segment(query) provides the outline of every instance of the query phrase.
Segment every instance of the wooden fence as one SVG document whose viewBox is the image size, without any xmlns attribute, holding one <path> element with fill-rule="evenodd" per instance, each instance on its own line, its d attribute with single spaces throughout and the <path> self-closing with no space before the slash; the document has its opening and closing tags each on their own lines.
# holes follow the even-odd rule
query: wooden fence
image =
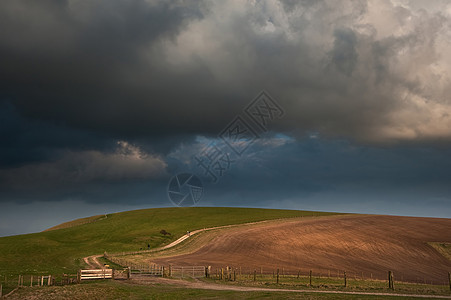
<svg viewBox="0 0 451 300">
<path fill-rule="evenodd" d="M 288 270 L 284 268 L 279 268 L 279 277 L 290 276 L 299 276 L 307 273 L 309 277 L 328 278 L 341 278 L 345 281 L 349 280 L 383 280 L 387 277 L 378 272 L 378 274 L 374 274 L 370 272 L 345 272 L 341 270 L 311 270 L 304 268 L 293 270 Z M 276 277 L 277 269 L 264 269 L 261 267 L 247 267 L 234 267 L 216 268 L 216 270 L 210 270 L 212 275 L 223 278 L 223 277 L 230 278 L 243 275 L 254 277 L 255 276 L 264 274 L 268 275 L 272 274 L 273 279 Z M 389 285 L 393 290 L 393 280 L 400 282 L 405 282 L 422 284 L 441 285 L 449 285 L 451 290 L 451 275 L 445 274 L 444 275 L 442 280 L 438 279 L 433 280 L 429 279 L 425 276 L 417 277 L 397 273 L 395 279 L 392 279 L 393 275 L 389 275 Z M 142 265 L 136 265 L 136 262 L 123 257 L 111 256 L 105 253 L 105 258 L 119 265 L 131 267 L 133 269 L 141 269 L 145 267 Z M 168 266 L 161 276 L 178 277 L 186 277 L 188 276 L 188 268 L 193 268 L 192 266 L 188 267 L 183 266 L 183 273 L 181 267 L 175 266 Z M 201 277 L 201 269 L 206 267 L 198 267 L 198 269 L 194 271 L 194 276 L 192 274 L 193 269 L 191 269 L 191 277 Z M 209 275 L 205 270 L 205 276 L 209 278 Z M 174 267 L 174 272 L 170 269 Z"/>
<path fill-rule="evenodd" d="M 349 280 L 357 281 L 382 282 L 388 282 L 388 289 L 395 290 L 395 276 L 392 270 L 387 271 L 385 279 L 379 277 L 374 279 L 371 273 L 369 277 L 365 277 L 363 272 L 358 273 L 342 271 L 337 270 L 335 274 L 331 271 L 325 272 L 316 272 L 313 270 L 287 270 L 283 268 L 271 269 L 256 268 L 228 267 L 217 267 L 213 269 L 210 266 L 205 268 L 205 276 L 216 280 L 233 281 L 267 281 L 279 284 L 279 280 L 285 279 L 290 280 L 298 279 L 307 280 L 307 285 L 312 286 L 312 280 L 318 284 L 326 282 L 330 280 L 341 281 L 346 288 Z M 398 276 L 396 282 L 401 283 L 437 285 L 438 286 L 447 286 L 451 292 L 451 271 L 443 276 L 443 282 L 428 280 L 424 279 L 415 281 L 405 281 L 402 276 Z"/>
<path fill-rule="evenodd" d="M 64 285 L 77 283 L 77 274 L 64 274 L 60 275 L 0 275 L 0 296 L 6 297 L 15 291 L 19 288 L 25 287 L 46 286 L 50 286 L 57 285 L 62 286 Z"/>
</svg>

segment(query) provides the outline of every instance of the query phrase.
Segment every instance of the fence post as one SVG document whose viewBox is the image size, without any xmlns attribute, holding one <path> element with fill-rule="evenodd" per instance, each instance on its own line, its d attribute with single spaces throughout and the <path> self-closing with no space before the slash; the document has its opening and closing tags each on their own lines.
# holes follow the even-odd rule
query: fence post
<svg viewBox="0 0 451 300">
<path fill-rule="evenodd" d="M 388 288 L 391 289 L 391 271 L 388 271 Z"/>
<path fill-rule="evenodd" d="M 310 270 L 309 273 L 309 286 L 312 286 L 312 270 Z"/>
<path fill-rule="evenodd" d="M 394 287 L 394 272 L 391 272 L 391 278 L 392 290 L 396 289 Z M 432 282 L 431 283 L 432 285 Z"/>
<path fill-rule="evenodd" d="M 301 278 L 300 277 L 300 269 L 297 274 L 297 279 Z"/>
<path fill-rule="evenodd" d="M 253 281 L 256 281 L 256 271 L 254 268 L 254 272 Z"/>
<path fill-rule="evenodd" d="M 77 277 L 77 283 L 80 283 L 81 281 L 81 270 L 78 270 Z"/>
<path fill-rule="evenodd" d="M 233 273 L 233 281 L 236 281 L 236 271 L 234 268 Z"/>
<path fill-rule="evenodd" d="M 391 289 L 391 271 L 388 271 L 388 288 Z"/>
<path fill-rule="evenodd" d="M 391 275 L 391 287 L 393 291 L 394 289 L 394 275 L 392 270 Z"/>
<path fill-rule="evenodd" d="M 277 269 L 277 276 L 276 283 L 279 284 L 279 269 Z"/>
<path fill-rule="evenodd" d="M 114 281 L 115 277 L 115 269 L 112 269 L 112 278 Z"/>
<path fill-rule="evenodd" d="M 388 288 L 391 289 L 392 289 L 392 271 L 388 271 Z"/>
<path fill-rule="evenodd" d="M 172 275 L 172 267 L 173 266 L 169 265 L 169 277 L 173 276 Z"/>
<path fill-rule="evenodd" d="M 0 297 L 2 297 L 2 284 L 0 284 Z"/>
<path fill-rule="evenodd" d="M 31 275 L 30 282 L 30 287 L 34 286 L 33 285 L 33 275 Z"/>
<path fill-rule="evenodd" d="M 44 286 L 44 276 L 41 276 L 41 286 Z"/>
<path fill-rule="evenodd" d="M 450 290 L 451 292 L 451 273 L 449 272 L 448 271 L 448 277 Z"/>
<path fill-rule="evenodd" d="M 346 271 L 344 271 L 344 287 L 347 287 L 347 278 Z"/>
</svg>

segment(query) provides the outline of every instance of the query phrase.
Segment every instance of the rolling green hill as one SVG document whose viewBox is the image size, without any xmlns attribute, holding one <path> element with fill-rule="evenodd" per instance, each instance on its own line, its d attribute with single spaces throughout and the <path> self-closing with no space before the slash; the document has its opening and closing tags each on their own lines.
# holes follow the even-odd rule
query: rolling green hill
<svg viewBox="0 0 451 300">
<path fill-rule="evenodd" d="M 82 219 L 64 224 L 61 229 L 57 226 L 44 232 L 0 238 L 0 275 L 27 274 L 50 274 L 75 273 L 77 269 L 84 266 L 82 258 L 89 255 L 100 254 L 106 251 L 110 253 L 145 249 L 149 246 L 153 248 L 167 244 L 189 231 L 203 228 L 273 219 L 306 216 L 316 216 L 329 215 L 334 213 L 248 208 L 217 208 L 198 207 L 194 208 L 162 208 L 139 210 L 112 214 Z M 167 231 L 171 235 L 164 235 L 160 233 L 161 229 Z"/>
</svg>

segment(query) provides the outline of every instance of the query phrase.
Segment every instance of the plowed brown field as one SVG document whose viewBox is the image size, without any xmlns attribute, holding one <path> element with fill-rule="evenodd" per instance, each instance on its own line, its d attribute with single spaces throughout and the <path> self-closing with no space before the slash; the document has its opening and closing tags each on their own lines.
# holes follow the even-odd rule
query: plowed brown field
<svg viewBox="0 0 451 300">
<path fill-rule="evenodd" d="M 299 269 L 304 273 L 311 269 L 317 274 L 327 275 L 330 271 L 335 277 L 338 271 L 347 271 L 348 276 L 371 278 L 386 279 L 388 269 L 394 271 L 395 279 L 406 281 L 440 284 L 447 282 L 447 272 L 451 270 L 451 262 L 438 253 L 428 242 L 451 242 L 451 219 L 424 218 L 370 215 L 345 215 L 339 216 L 289 220 L 282 222 L 262 224 L 234 228 L 221 232 L 209 242 L 190 254 L 155 259 L 151 261 L 161 264 L 184 265 L 210 265 L 214 268 L 228 266 L 241 267 L 243 272 L 262 268 L 264 272 L 270 273 L 277 268 L 296 274 Z"/>
</svg>

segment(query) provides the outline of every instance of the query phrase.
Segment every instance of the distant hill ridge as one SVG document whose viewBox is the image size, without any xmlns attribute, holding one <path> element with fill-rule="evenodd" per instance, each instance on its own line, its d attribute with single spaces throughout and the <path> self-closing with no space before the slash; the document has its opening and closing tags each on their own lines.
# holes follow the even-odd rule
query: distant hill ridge
<svg viewBox="0 0 451 300">
<path fill-rule="evenodd" d="M 129 211 L 104 215 L 98 215 L 63 223 L 38 233 L 10 236 L 0 238 L 0 275 L 7 274 L 40 274 L 75 273 L 80 268 L 84 267 L 83 257 L 96 254 L 135 251 L 157 248 L 167 245 L 181 237 L 188 231 L 212 227 L 278 219 L 312 216 L 324 216 L 336 213 L 254 208 L 202 207 L 171 207 L 169 208 L 157 208 Z M 161 230 L 171 233 L 171 235 L 162 235 Z"/>
<path fill-rule="evenodd" d="M 105 215 L 99 215 L 88 217 L 78 219 L 66 222 L 60 224 L 47 229 L 42 232 L 68 228 L 72 227 L 86 224 L 91 223 L 102 220 L 107 218 L 107 217 L 106 213 Z"/>
</svg>

